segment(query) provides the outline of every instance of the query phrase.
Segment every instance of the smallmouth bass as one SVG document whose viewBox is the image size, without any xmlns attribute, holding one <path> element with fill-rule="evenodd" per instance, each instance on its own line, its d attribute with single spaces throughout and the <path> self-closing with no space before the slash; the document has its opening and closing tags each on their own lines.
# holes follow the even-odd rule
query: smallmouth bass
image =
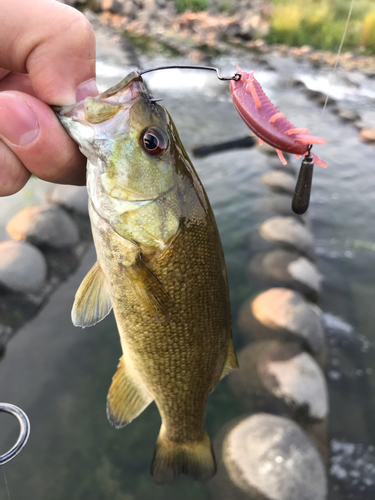
<svg viewBox="0 0 375 500">
<path fill-rule="evenodd" d="M 205 413 L 208 395 L 213 391 L 221 378 L 237 365 L 231 334 L 230 303 L 224 256 L 216 223 L 206 193 L 182 144 L 170 115 L 148 93 L 138 72 L 134 71 L 117 85 L 95 97 L 90 97 L 71 106 L 55 109 L 60 121 L 88 159 L 87 170 L 87 183 L 91 224 L 98 259 L 77 290 L 71 318 L 76 326 L 87 327 L 100 321 L 113 309 L 119 331 L 123 353 L 107 396 L 107 414 L 110 422 L 118 428 L 125 426 L 140 414 L 152 401 L 156 402 L 162 421 L 151 468 L 155 482 L 160 484 L 171 481 L 182 472 L 202 481 L 211 478 L 217 469 L 210 439 L 205 428 Z"/>
</svg>

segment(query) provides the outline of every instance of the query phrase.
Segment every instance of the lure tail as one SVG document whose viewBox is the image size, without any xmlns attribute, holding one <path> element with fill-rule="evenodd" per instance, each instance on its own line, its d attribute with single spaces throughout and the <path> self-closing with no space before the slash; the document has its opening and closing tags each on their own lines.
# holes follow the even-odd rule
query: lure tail
<svg viewBox="0 0 375 500">
<path fill-rule="evenodd" d="M 201 441 L 185 443 L 179 443 L 171 441 L 166 437 L 162 427 L 157 441 L 153 461 L 151 467 L 151 473 L 154 479 L 157 484 L 162 484 L 173 481 L 175 477 L 181 474 L 187 474 L 197 480 L 207 480 L 214 476 L 216 472 L 216 463 L 210 438 L 205 430 Z"/>
</svg>

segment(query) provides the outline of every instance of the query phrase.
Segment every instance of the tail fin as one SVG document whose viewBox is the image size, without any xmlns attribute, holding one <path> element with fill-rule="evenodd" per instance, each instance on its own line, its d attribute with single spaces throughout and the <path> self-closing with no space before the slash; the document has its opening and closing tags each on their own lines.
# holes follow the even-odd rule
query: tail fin
<svg viewBox="0 0 375 500">
<path fill-rule="evenodd" d="M 187 443 L 179 443 L 171 441 L 167 438 L 161 430 L 156 445 L 153 461 L 151 467 L 151 473 L 156 484 L 162 484 L 173 481 L 179 474 L 187 474 L 198 480 L 207 480 L 214 476 L 216 472 L 216 463 L 210 438 L 205 430 L 203 438 L 199 441 Z"/>
</svg>

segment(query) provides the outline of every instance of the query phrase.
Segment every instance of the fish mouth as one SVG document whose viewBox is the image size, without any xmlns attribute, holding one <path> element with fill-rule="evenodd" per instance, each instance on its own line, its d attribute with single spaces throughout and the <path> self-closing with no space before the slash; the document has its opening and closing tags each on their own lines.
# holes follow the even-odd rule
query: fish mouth
<svg viewBox="0 0 375 500">
<path fill-rule="evenodd" d="M 141 93 L 146 91 L 143 81 L 142 77 L 138 71 L 133 71 L 117 84 L 109 89 L 98 95 L 99 98 L 107 100 L 109 102 L 127 102 L 136 99 Z"/>
<path fill-rule="evenodd" d="M 141 76 L 138 71 L 133 71 L 122 80 L 119 83 L 95 97 L 88 97 L 83 100 L 67 106 L 52 106 L 53 110 L 61 121 L 66 124 L 67 120 L 71 120 L 82 123 L 99 123 L 113 116 L 119 111 L 129 106 L 142 94 L 148 94 Z M 103 111 L 107 108 L 107 112 Z"/>
</svg>

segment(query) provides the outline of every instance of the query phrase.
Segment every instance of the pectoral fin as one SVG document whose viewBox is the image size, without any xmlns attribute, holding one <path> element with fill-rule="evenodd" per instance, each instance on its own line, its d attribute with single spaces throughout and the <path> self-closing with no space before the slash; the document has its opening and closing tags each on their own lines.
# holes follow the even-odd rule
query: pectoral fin
<svg viewBox="0 0 375 500">
<path fill-rule="evenodd" d="M 173 301 L 160 279 L 151 271 L 143 261 L 141 257 L 138 257 L 133 265 L 127 268 L 127 276 L 131 290 L 142 304 L 151 314 L 155 316 L 159 323 L 164 317 L 169 323 L 171 320 L 171 313 L 174 306 Z"/>
<path fill-rule="evenodd" d="M 229 342 L 226 360 L 224 366 L 221 376 L 221 379 L 225 377 L 232 369 L 238 368 L 238 363 L 232 339 L 230 339 Z"/>
<path fill-rule="evenodd" d="M 153 400 L 152 398 L 140 384 L 136 382 L 127 369 L 122 356 L 117 370 L 112 380 L 107 399 L 107 415 L 109 420 L 116 428 L 120 428 L 128 424 L 140 414 Z"/>
<path fill-rule="evenodd" d="M 94 325 L 106 317 L 112 309 L 112 303 L 105 276 L 98 262 L 96 262 L 85 277 L 82 282 L 76 293 L 71 315 L 73 324 L 83 328 Z"/>
</svg>

